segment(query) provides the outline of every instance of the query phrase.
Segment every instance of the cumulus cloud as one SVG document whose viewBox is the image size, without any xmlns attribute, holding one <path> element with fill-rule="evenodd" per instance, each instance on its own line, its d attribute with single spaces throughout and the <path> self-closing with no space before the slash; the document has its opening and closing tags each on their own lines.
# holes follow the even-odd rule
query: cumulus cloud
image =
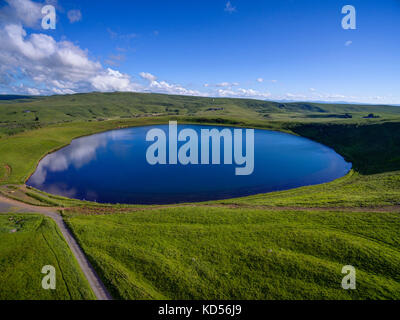
<svg viewBox="0 0 400 320">
<path fill-rule="evenodd" d="M 45 94 L 70 94 L 78 92 L 99 91 L 147 91 L 172 94 L 266 99 L 275 100 L 283 99 L 302 100 L 322 100 L 326 101 L 345 100 L 350 102 L 387 101 L 385 97 L 353 97 L 336 94 L 319 93 L 312 89 L 307 94 L 295 93 L 289 93 L 281 95 L 271 95 L 269 92 L 240 87 L 238 82 L 223 82 L 215 84 L 204 84 L 205 92 L 200 92 L 175 83 L 159 80 L 157 76 L 147 72 L 140 73 L 143 84 L 135 83 L 129 75 L 118 70 L 114 67 L 124 59 L 123 55 L 109 56 L 108 63 L 112 68 L 105 68 L 102 64 L 91 57 L 88 51 L 69 41 L 64 40 L 58 41 L 51 36 L 43 33 L 41 29 L 34 29 L 40 26 L 42 4 L 29 0 L 5 0 L 5 4 L 0 9 L 0 92 L 7 93 L 11 92 L 34 95 Z M 121 35 L 109 30 L 110 35 L 119 39 L 132 39 L 136 34 Z M 230 12 L 235 10 L 229 1 L 226 5 Z M 75 14 L 71 21 L 77 22 L 79 14 Z M 117 48 L 117 51 L 123 52 L 127 49 Z M 277 80 L 264 80 L 273 83 Z M 26 32 L 32 28 L 37 31 Z M 263 82 L 259 77 L 258 82 Z"/>
<path fill-rule="evenodd" d="M 194 90 L 188 89 L 178 84 L 171 84 L 165 81 L 152 81 L 150 84 L 150 90 L 154 92 L 183 95 L 190 95 L 199 96 L 204 95 L 204 94 L 196 90 Z"/>
<path fill-rule="evenodd" d="M 237 86 L 240 84 L 236 82 L 231 83 L 229 82 L 223 82 L 221 83 L 216 84 L 216 87 L 230 87 Z"/>
<path fill-rule="evenodd" d="M 40 90 L 39 90 L 35 88 L 27 88 L 26 91 L 31 95 L 40 95 Z"/>
<path fill-rule="evenodd" d="M 142 72 L 139 75 L 144 79 L 149 81 L 152 82 L 157 80 L 157 77 L 150 73 Z"/>
<path fill-rule="evenodd" d="M 263 92 L 252 89 L 248 89 L 240 88 L 234 90 L 232 89 L 219 89 L 216 94 L 220 97 L 232 97 L 247 98 L 266 99 L 271 97 L 271 93 L 267 92 Z"/>
<path fill-rule="evenodd" d="M 8 4 L 0 9 L 0 21 L 5 24 L 19 23 L 27 27 L 33 28 L 39 26 L 39 22 L 42 17 L 41 10 L 43 5 L 29 0 L 4 0 Z"/>
<path fill-rule="evenodd" d="M 91 83 L 94 88 L 99 91 L 135 91 L 139 89 L 139 85 L 132 83 L 129 76 L 111 68 L 107 68 L 106 72 L 102 72 L 91 79 Z"/>
<path fill-rule="evenodd" d="M 200 92 L 196 90 L 194 90 L 188 89 L 178 84 L 172 84 L 168 82 L 164 81 L 159 81 L 157 77 L 150 73 L 142 72 L 139 74 L 141 78 L 147 81 L 148 81 L 149 85 L 147 86 L 147 90 L 153 92 L 170 94 L 185 95 L 194 95 L 198 96 L 205 95 Z"/>
<path fill-rule="evenodd" d="M 218 87 L 231 87 L 231 84 L 228 82 L 221 82 L 223 83 L 219 83 L 214 86 Z"/>
<path fill-rule="evenodd" d="M 394 102 L 388 101 L 387 97 L 377 96 L 351 96 L 343 94 L 337 93 L 329 93 L 319 92 L 313 88 L 309 88 L 310 93 L 291 93 L 289 92 L 282 95 L 275 95 L 270 98 L 272 100 L 282 100 L 305 101 L 322 101 L 334 103 L 340 101 L 345 101 L 349 103 L 385 103 L 396 103 Z"/>
<path fill-rule="evenodd" d="M 87 51 L 68 41 L 57 41 L 51 36 L 41 33 L 28 34 L 23 25 L 33 25 L 38 16 L 37 12 L 38 4 L 28 0 L 7 0 L 9 5 L 1 9 L 0 14 L 9 13 L 8 19 L 0 21 L 0 84 L 17 92 L 25 92 L 31 94 L 68 94 L 79 92 L 98 90 L 103 91 L 135 91 L 141 87 L 137 84 L 133 83 L 128 75 L 112 69 L 106 69 L 97 61 L 91 59 Z M 13 76 L 16 74 L 28 81 L 36 84 L 37 88 L 29 88 L 14 85 L 19 81 Z M 24 17 L 20 17 L 23 13 L 27 13 Z"/>
<path fill-rule="evenodd" d="M 105 68 L 97 61 L 90 58 L 88 51 L 83 49 L 69 41 L 57 41 L 51 36 L 41 33 L 34 33 L 28 34 L 21 23 L 0 23 L 0 41 L 2 45 L 0 49 L 0 85 L 19 93 L 40 94 L 72 94 L 77 92 L 100 91 L 104 92 L 111 91 L 143 91 L 148 90 L 162 93 L 188 95 L 202 95 L 199 91 L 186 88 L 180 85 L 158 80 L 156 76 L 143 72 L 139 75 L 148 82 L 146 87 L 132 81 L 130 76 L 112 68 Z M 14 78 L 15 73 L 21 75 L 24 79 L 36 84 L 38 88 L 13 85 L 13 82 L 19 82 Z M 123 56 L 111 56 L 109 62 L 115 62 L 123 60 Z M 30 3 L 30 0 L 17 0 Z"/>
<path fill-rule="evenodd" d="M 82 17 L 82 14 L 80 10 L 69 10 L 67 14 L 68 20 L 69 18 L 70 23 L 73 23 L 81 21 Z"/>
<path fill-rule="evenodd" d="M 30 0 L 6 0 L 7 4 L 0 9 L 0 66 L 0 90 L 10 91 L 35 95 L 42 94 L 70 94 L 78 92 L 99 91 L 147 91 L 171 94 L 206 96 L 207 95 L 258 98 L 265 98 L 271 95 L 266 92 L 259 92 L 252 89 L 238 88 L 239 83 L 233 82 L 223 82 L 212 85 L 205 85 L 210 87 L 210 91 L 205 93 L 176 84 L 160 80 L 153 74 L 146 72 L 140 73 L 140 77 L 145 80 L 146 84 L 142 85 L 132 81 L 129 75 L 113 68 L 104 68 L 101 63 L 91 58 L 89 52 L 69 41 L 57 41 L 52 36 L 38 32 L 28 33 L 25 28 L 38 25 L 41 18 L 41 5 Z M 82 16 L 77 11 L 69 13 L 70 22 L 77 22 Z M 118 61 L 124 60 L 122 56 L 110 56 L 109 65 L 116 65 Z M 129 39 L 136 34 L 120 35 L 109 30 L 110 36 Z M 22 78 L 29 86 L 20 84 Z M 228 8 L 233 8 L 229 1 Z"/>
</svg>

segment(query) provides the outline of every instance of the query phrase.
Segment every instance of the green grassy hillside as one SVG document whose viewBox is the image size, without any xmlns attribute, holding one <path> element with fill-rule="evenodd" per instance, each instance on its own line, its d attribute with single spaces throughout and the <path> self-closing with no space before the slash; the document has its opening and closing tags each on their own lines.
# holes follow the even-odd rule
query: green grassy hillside
<svg viewBox="0 0 400 320">
<path fill-rule="evenodd" d="M 329 121 L 360 120 L 371 113 L 377 114 L 381 118 L 400 118 L 400 108 L 391 106 L 350 105 L 346 104 L 296 103 L 284 103 L 247 99 L 215 98 L 138 93 L 93 93 L 89 94 L 79 94 L 62 96 L 36 97 L 6 100 L 0 99 L 0 134 L 8 134 L 20 132 L 29 129 L 56 123 L 79 121 L 101 121 L 107 119 L 119 119 L 160 115 L 173 115 L 207 117 L 233 117 L 237 119 L 242 119 L 280 121 L 284 120 L 313 122 L 318 121 Z M 350 114 L 352 118 L 342 118 L 346 114 Z"/>
<path fill-rule="evenodd" d="M 361 173 L 366 174 L 377 173 L 389 171 L 400 170 L 400 122 L 381 122 L 377 123 L 339 124 L 309 124 L 290 126 L 294 132 L 300 135 L 317 141 L 321 143 L 332 147 L 349 161 L 351 161 L 355 170 Z"/>
<path fill-rule="evenodd" d="M 95 299 L 89 285 L 61 234 L 52 220 L 38 215 L 24 214 L 0 214 L 0 300 L 66 300 Z M 41 272 L 44 265 L 53 265 L 56 270 L 56 290 L 44 290 L 41 283 L 44 276 Z"/>
<path fill-rule="evenodd" d="M 67 222 L 74 231 L 87 254 L 101 272 L 105 282 L 115 297 L 125 299 L 400 299 L 400 276 L 398 272 L 400 257 L 398 234 L 400 222 L 398 213 L 319 211 L 298 211 L 294 210 L 274 211 L 247 208 L 239 209 L 216 207 L 183 207 L 99 215 L 67 214 Z M 341 288 L 342 267 L 349 264 L 357 269 L 357 290 L 346 291 Z"/>
</svg>

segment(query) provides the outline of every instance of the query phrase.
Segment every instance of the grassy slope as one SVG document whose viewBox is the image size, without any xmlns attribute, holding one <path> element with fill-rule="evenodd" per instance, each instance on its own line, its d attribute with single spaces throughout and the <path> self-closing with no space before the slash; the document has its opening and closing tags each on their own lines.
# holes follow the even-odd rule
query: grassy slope
<svg viewBox="0 0 400 320">
<path fill-rule="evenodd" d="M 365 207 L 388 206 L 400 205 L 400 171 L 383 173 L 370 175 L 363 175 L 352 171 L 347 176 L 329 183 L 313 186 L 304 187 L 291 190 L 251 196 L 243 198 L 230 199 L 218 201 L 219 203 L 245 206 L 247 205 L 276 206 L 309 207 L 307 208 L 320 207 L 347 207 L 352 208 Z"/>
<path fill-rule="evenodd" d="M 93 294 L 77 263 L 73 257 L 67 245 L 55 224 L 51 219 L 37 215 L 26 215 L 0 214 L 0 300 L 41 300 L 95 299 Z M 41 273 L 42 267 L 49 264 L 56 268 L 56 290 L 42 290 L 41 281 L 45 275 Z M 14 229 L 18 229 L 14 234 L 9 232 Z"/>
<path fill-rule="evenodd" d="M 282 104 L 251 100 L 223 99 L 214 100 L 201 98 L 122 94 L 94 94 L 90 95 L 45 98 L 35 102 L 40 120 L 36 125 L 44 128 L 0 139 L 0 163 L 12 166 L 11 176 L 4 183 L 21 184 L 34 169 L 38 160 L 49 151 L 67 144 L 73 137 L 123 126 L 167 122 L 167 117 L 134 118 L 138 115 L 153 113 L 170 113 L 170 118 L 176 118 L 179 110 L 179 121 L 204 122 L 258 127 L 286 131 L 302 135 L 331 146 L 353 163 L 355 171 L 343 178 L 328 184 L 217 202 L 224 207 L 212 208 L 196 205 L 185 208 L 173 208 L 140 212 L 125 208 L 123 214 L 114 213 L 123 209 L 113 206 L 90 211 L 115 214 L 96 216 L 84 215 L 85 210 L 78 208 L 67 219 L 76 236 L 110 289 L 117 298 L 317 298 L 399 298 L 399 278 L 395 271 L 399 263 L 399 212 L 370 212 L 371 206 L 398 205 L 400 201 L 400 142 L 399 107 L 308 104 Z M 358 270 L 358 290 L 349 292 L 340 289 L 340 268 L 346 264 L 353 264 Z M 33 192 L 37 202 L 42 196 L 45 204 L 51 201 L 69 206 L 83 203 Z M 18 112 L 3 121 L 3 128 L 15 132 L 23 131 L 22 125 L 30 126 L 29 121 L 16 125 L 12 117 L 21 116 Z M 313 207 L 347 207 L 346 212 L 306 210 Z M 26 102 L 7 102 L 0 111 L 26 107 Z M 342 114 L 352 112 L 353 119 L 332 119 L 331 114 Z M 115 120 L 77 122 L 87 118 L 90 107 L 92 120 L 101 117 Z M 382 118 L 371 120 L 361 119 L 368 113 L 378 113 Z M 224 107 L 222 111 L 206 111 L 215 105 Z M 76 112 L 74 119 L 63 118 L 66 113 Z M 49 126 L 50 121 L 74 121 Z M 367 207 L 366 212 L 350 212 L 359 207 Z M 286 206 L 286 211 L 272 210 L 277 206 Z M 289 207 L 303 207 L 301 212 Z"/>
<path fill-rule="evenodd" d="M 351 213 L 308 211 L 275 211 L 244 209 L 194 207 L 190 208 L 178 208 L 99 216 L 68 214 L 67 219 L 68 223 L 78 236 L 85 251 L 101 271 L 106 283 L 116 297 L 124 299 L 368 299 L 400 299 L 400 276 L 398 272 L 400 257 L 398 234 L 400 222 L 398 213 Z M 346 291 L 341 289 L 342 267 L 349 263 L 357 268 L 357 290 Z"/>
<path fill-rule="evenodd" d="M 400 169 L 400 122 L 379 122 L 377 123 L 336 124 L 312 124 L 296 125 L 292 130 L 299 135 L 316 140 L 326 145 L 331 146 L 348 160 L 352 162 L 355 170 L 363 174 L 370 174 L 398 170 Z"/>
<path fill-rule="evenodd" d="M 325 121 L 342 121 L 337 115 L 349 113 L 353 116 L 353 120 L 359 120 L 371 113 L 375 113 L 383 118 L 400 117 L 400 108 L 389 106 L 338 105 L 314 103 L 281 103 L 248 99 L 208 98 L 154 94 L 132 93 L 93 93 L 64 96 L 40 97 L 29 99 L 7 100 L 0 100 L 0 136 L 12 133 L 16 133 L 26 130 L 54 123 L 81 121 L 93 121 L 105 119 L 133 118 L 139 116 L 155 114 L 206 117 L 233 117 L 237 119 L 285 120 L 306 122 Z"/>
</svg>

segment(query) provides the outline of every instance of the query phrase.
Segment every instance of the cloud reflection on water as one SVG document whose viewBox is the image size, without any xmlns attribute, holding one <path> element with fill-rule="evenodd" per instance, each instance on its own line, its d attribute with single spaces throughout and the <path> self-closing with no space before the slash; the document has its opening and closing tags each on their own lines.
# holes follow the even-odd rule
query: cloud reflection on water
<svg viewBox="0 0 400 320">
<path fill-rule="evenodd" d="M 133 140 L 133 134 L 127 130 L 114 130 L 112 131 L 98 134 L 73 140 L 69 146 L 54 153 L 47 155 L 39 164 L 36 171 L 32 176 L 30 180 L 33 185 L 42 185 L 46 180 L 47 172 L 59 172 L 67 170 L 68 168 L 72 166 L 79 169 L 92 161 L 96 158 L 96 153 L 99 148 L 107 146 L 107 141 Z M 65 190 L 65 186 L 54 186 L 55 189 L 60 189 Z M 68 191 L 68 195 L 72 192 Z"/>
<path fill-rule="evenodd" d="M 54 153 L 48 155 L 40 162 L 36 171 L 31 178 L 31 182 L 36 185 L 40 185 L 44 183 L 48 172 L 58 172 L 66 170 L 71 166 L 73 166 L 78 169 L 95 159 L 98 148 L 106 146 L 107 140 L 102 134 L 82 138 L 72 141 L 71 145 Z"/>
</svg>

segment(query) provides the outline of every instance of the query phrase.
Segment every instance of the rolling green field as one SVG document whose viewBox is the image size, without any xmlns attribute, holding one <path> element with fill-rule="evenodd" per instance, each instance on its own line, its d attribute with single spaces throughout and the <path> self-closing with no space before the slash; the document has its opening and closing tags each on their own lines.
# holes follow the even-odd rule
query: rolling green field
<svg viewBox="0 0 400 320">
<path fill-rule="evenodd" d="M 122 119 L 142 118 L 152 116 L 168 116 L 195 117 L 199 120 L 209 119 L 227 121 L 227 119 L 235 119 L 231 122 L 238 123 L 247 120 L 261 124 L 268 122 L 282 121 L 306 123 L 323 122 L 333 122 L 352 123 L 366 120 L 378 122 L 384 119 L 395 119 L 400 120 L 400 108 L 393 106 L 356 105 L 346 104 L 330 104 L 299 102 L 293 103 L 264 101 L 249 99 L 210 98 L 139 93 L 90 93 L 61 96 L 39 97 L 22 97 L 16 100 L 16 97 L 0 96 L 0 137 L 54 124 L 86 121 L 86 122 Z M 362 119 L 372 113 L 380 118 L 374 119 Z"/>
<path fill-rule="evenodd" d="M 285 103 L 240 99 L 220 99 L 144 94 L 120 93 L 106 94 L 89 94 L 8 100 L 0 100 L 0 193 L 9 197 L 37 205 L 64 207 L 63 216 L 114 298 L 126 299 L 400 299 L 400 107 L 385 106 L 335 105 L 312 103 Z M 210 202 L 169 206 L 102 205 L 54 196 L 24 186 L 24 182 L 34 171 L 39 160 L 48 153 L 67 145 L 74 138 L 116 128 L 164 123 L 174 119 L 181 123 L 202 123 L 278 130 L 306 137 L 331 147 L 353 164 L 353 170 L 346 176 L 330 183 L 284 191 Z M 341 290 L 341 268 L 349 263 L 357 269 L 357 290 Z M 363 118 L 372 113 L 375 118 Z"/>
<path fill-rule="evenodd" d="M 147 210 L 121 214 L 86 215 L 70 213 L 66 215 L 68 224 L 74 231 L 90 259 L 96 263 L 114 297 L 121 299 L 400 299 L 400 276 L 398 267 L 400 263 L 399 238 L 400 219 L 398 213 L 319 211 L 298 211 L 294 210 L 272 211 L 256 209 L 240 209 L 205 207 L 187 207 Z M 346 291 L 341 288 L 341 268 L 349 263 L 357 269 L 357 290 Z"/>
<path fill-rule="evenodd" d="M 0 214 L 0 300 L 66 300 L 95 299 L 93 294 L 77 263 L 71 253 L 66 242 L 53 221 L 49 218 L 31 214 Z M 44 290 L 41 283 L 44 276 L 41 272 L 44 265 L 53 265 L 56 270 L 56 290 Z"/>
</svg>

